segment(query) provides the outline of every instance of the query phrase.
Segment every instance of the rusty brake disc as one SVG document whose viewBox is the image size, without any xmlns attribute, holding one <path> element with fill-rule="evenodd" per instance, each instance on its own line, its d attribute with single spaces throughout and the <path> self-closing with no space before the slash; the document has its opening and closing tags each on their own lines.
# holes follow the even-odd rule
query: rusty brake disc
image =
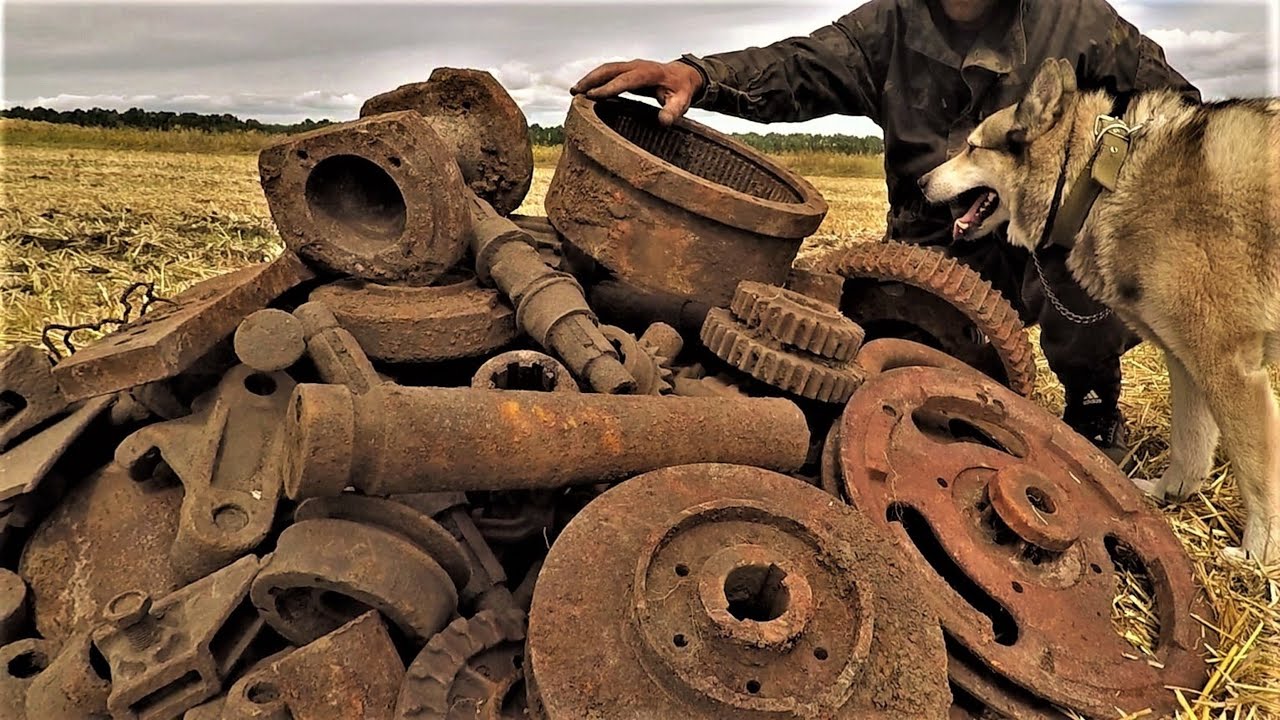
<svg viewBox="0 0 1280 720">
<path fill-rule="evenodd" d="M 943 718 L 949 703 L 941 635 L 919 592 L 917 572 L 859 514 L 798 480 L 756 468 L 715 463 L 668 468 L 638 476 L 602 494 L 572 520 L 551 549 L 536 586 L 531 611 L 526 669 L 548 720 L 585 717 L 604 706 L 631 717 L 774 717 Z"/>
<path fill-rule="evenodd" d="M 980 374 L 913 366 L 874 376 L 854 396 L 840 421 L 842 487 L 852 503 L 886 531 L 914 547 L 910 555 L 925 572 L 930 597 L 948 635 L 992 672 L 1059 706 L 1098 715 L 1151 708 L 1171 712 L 1177 705 L 1167 686 L 1199 687 L 1207 672 L 1199 654 L 1206 630 L 1194 617 L 1208 617 L 1209 610 L 1194 584 L 1189 558 L 1161 517 L 1145 505 L 1141 493 L 1091 444 L 1041 408 Z M 1112 627 L 1111 613 L 1119 567 L 1142 571 L 1152 582 L 1161 629 L 1153 663 L 1132 659 L 1138 654 Z"/>
</svg>

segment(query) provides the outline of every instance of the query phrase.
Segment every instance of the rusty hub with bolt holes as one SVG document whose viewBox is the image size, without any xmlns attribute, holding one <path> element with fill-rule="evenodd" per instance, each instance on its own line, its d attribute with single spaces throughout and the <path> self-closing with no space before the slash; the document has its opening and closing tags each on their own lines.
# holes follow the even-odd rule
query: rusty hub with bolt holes
<svg viewBox="0 0 1280 720">
<path fill-rule="evenodd" d="M 597 708 L 626 708 L 630 717 L 943 717 L 950 699 L 945 683 L 945 654 L 937 620 L 918 591 L 919 573 L 860 514 L 793 478 L 745 466 L 706 464 L 669 468 L 642 475 L 606 492 L 574 518 L 551 548 L 533 595 L 526 666 L 548 720 L 587 717 Z"/>
<path fill-rule="evenodd" d="M 1147 507 L 1140 492 L 1094 446 L 1032 402 L 977 373 L 914 366 L 872 377 L 852 398 L 840 422 L 840 476 L 850 502 L 911 549 L 910 556 L 924 572 L 927 596 L 943 620 L 945 632 L 987 671 L 1050 702 L 1091 715 L 1110 716 L 1118 708 L 1128 713 L 1154 707 L 1157 716 L 1174 711 L 1176 700 L 1166 687 L 1201 687 L 1207 671 L 1199 653 L 1207 638 L 1198 617 L 1212 617 L 1195 584 L 1190 559 L 1159 514 Z M 1113 628 L 1112 607 L 1121 570 L 1144 576 L 1152 585 L 1160 631 L 1153 662 L 1146 662 Z M 982 687 L 964 687 L 981 698 Z"/>
</svg>

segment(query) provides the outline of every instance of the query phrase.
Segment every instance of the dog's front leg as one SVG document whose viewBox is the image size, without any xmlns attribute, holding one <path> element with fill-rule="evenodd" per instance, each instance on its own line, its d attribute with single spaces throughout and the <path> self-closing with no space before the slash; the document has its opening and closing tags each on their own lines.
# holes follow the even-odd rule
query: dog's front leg
<svg viewBox="0 0 1280 720">
<path fill-rule="evenodd" d="M 1219 430 L 1204 393 L 1181 361 L 1167 350 L 1165 358 L 1169 374 L 1172 411 L 1170 465 L 1161 478 L 1146 490 L 1157 499 L 1176 501 L 1184 499 L 1199 491 L 1205 479 L 1212 470 L 1219 437 Z"/>
</svg>

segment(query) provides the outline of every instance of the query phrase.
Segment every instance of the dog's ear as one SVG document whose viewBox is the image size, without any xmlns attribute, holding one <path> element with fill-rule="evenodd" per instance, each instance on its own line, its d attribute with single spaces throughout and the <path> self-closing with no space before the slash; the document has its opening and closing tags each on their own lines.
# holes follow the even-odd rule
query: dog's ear
<svg viewBox="0 0 1280 720">
<path fill-rule="evenodd" d="M 1016 107 L 1013 125 L 1008 132 L 1008 143 L 1014 147 L 1023 146 L 1050 130 L 1062 117 L 1070 100 L 1078 88 L 1074 67 L 1067 60 L 1049 58 L 1042 63 L 1026 96 Z"/>
</svg>

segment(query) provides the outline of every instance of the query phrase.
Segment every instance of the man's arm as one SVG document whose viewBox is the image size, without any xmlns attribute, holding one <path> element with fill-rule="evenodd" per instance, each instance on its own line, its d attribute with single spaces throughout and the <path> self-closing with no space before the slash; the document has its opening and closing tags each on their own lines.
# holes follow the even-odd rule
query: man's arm
<svg viewBox="0 0 1280 720">
<path fill-rule="evenodd" d="M 1120 16 L 1108 5 L 1104 11 L 1109 17 L 1110 32 L 1092 47 L 1092 51 L 1085 57 L 1085 66 L 1077 69 L 1082 86 L 1089 89 L 1101 88 L 1121 98 L 1124 104 L 1136 92 L 1166 89 L 1180 93 L 1188 102 L 1201 103 L 1200 91 L 1168 64 L 1163 50 L 1155 41 L 1144 35 L 1133 25 Z"/>
</svg>

